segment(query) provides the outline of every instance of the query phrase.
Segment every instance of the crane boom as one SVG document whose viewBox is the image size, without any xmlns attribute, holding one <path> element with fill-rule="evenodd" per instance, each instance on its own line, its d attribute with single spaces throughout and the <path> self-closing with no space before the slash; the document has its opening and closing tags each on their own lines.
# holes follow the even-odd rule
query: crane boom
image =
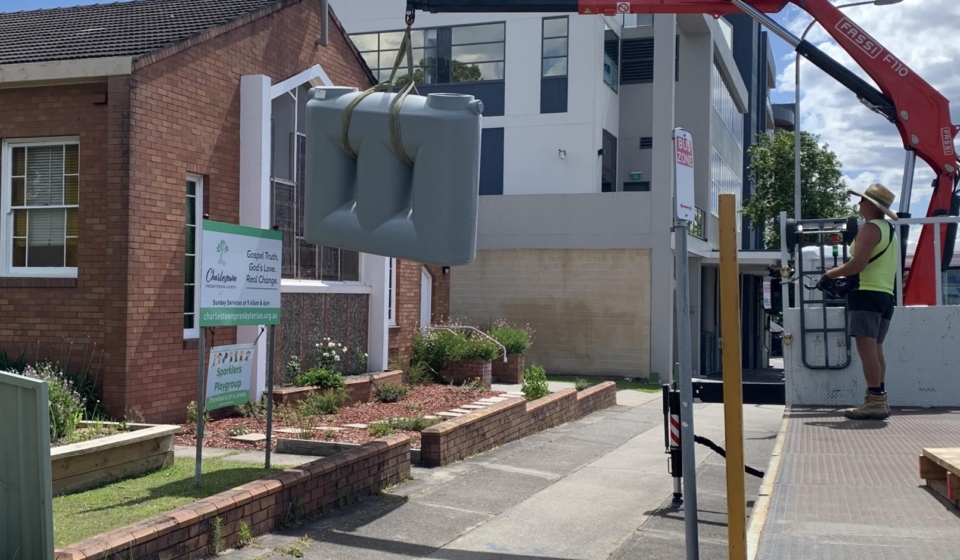
<svg viewBox="0 0 960 560">
<path fill-rule="evenodd" d="M 856 94 L 862 103 L 894 124 L 900 133 L 904 148 L 913 152 L 930 166 L 937 177 L 927 216 L 955 214 L 958 173 L 954 139 L 960 128 L 952 123 L 947 99 L 896 56 L 872 37 L 828 0 L 630 0 L 407 0 L 407 19 L 411 22 L 414 11 L 461 13 L 522 12 L 576 13 L 590 15 L 654 14 L 659 13 L 720 15 L 746 12 L 793 46 L 799 53 Z M 880 89 L 874 87 L 806 41 L 802 41 L 764 14 L 781 12 L 791 2 L 811 15 L 864 70 Z M 934 240 L 932 225 L 924 225 L 904 291 L 904 304 L 939 305 L 935 295 Z M 948 240 L 946 224 L 941 229 L 941 239 Z M 912 168 L 904 183 L 906 187 L 912 183 Z M 908 200 L 901 203 L 901 211 L 909 212 Z M 943 261 L 949 263 L 952 251 Z M 910 189 L 905 187 L 905 195 L 909 197 Z"/>
</svg>

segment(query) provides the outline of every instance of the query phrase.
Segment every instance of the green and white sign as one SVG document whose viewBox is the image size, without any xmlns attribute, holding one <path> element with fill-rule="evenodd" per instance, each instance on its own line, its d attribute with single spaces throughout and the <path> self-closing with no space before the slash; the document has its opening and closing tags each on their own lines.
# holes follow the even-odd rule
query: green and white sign
<svg viewBox="0 0 960 560">
<path fill-rule="evenodd" d="M 215 347 L 211 349 L 208 369 L 204 412 L 230 406 L 242 405 L 250 400 L 250 388 L 252 368 L 255 355 L 255 344 L 239 344 Z"/>
<path fill-rule="evenodd" d="M 282 232 L 212 221 L 203 220 L 203 227 L 201 261 L 202 271 L 200 290 L 200 326 L 276 325 L 280 323 Z"/>
</svg>

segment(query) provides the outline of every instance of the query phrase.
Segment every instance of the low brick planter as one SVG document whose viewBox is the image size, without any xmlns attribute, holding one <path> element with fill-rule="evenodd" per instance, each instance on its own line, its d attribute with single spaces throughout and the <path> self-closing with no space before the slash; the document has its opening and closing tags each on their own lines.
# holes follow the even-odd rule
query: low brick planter
<svg viewBox="0 0 960 560">
<path fill-rule="evenodd" d="M 582 417 L 589 414 L 616 404 L 616 385 L 612 382 L 605 382 L 579 392 L 572 388 L 557 392 L 532 402 L 528 402 L 520 396 L 430 427 L 421 432 L 421 464 L 425 466 L 441 466 L 493 448 L 503 444 Z"/>
<path fill-rule="evenodd" d="M 492 366 L 491 361 L 479 360 L 471 360 L 452 364 L 440 374 L 444 382 L 451 383 L 461 384 L 465 382 L 471 382 L 478 378 L 482 381 L 484 388 L 490 388 L 492 381 Z"/>
<path fill-rule="evenodd" d="M 214 554 L 211 525 L 218 516 L 222 522 L 222 544 L 224 548 L 235 547 L 239 541 L 240 522 L 246 522 L 253 537 L 275 530 L 285 520 L 301 520 L 325 513 L 354 500 L 398 483 L 410 474 L 410 436 L 398 434 L 379 439 L 349 450 L 255 481 L 142 521 L 54 551 L 56 560 L 99 560 L 115 554 L 123 558 L 156 558 L 171 559 L 204 558 Z"/>
<path fill-rule="evenodd" d="M 372 395 L 372 388 L 368 375 L 361 378 L 347 379 L 345 387 L 349 394 L 350 398 L 347 406 L 368 402 Z M 282 388 L 275 388 L 273 394 L 275 404 L 285 404 L 303 400 L 315 393 L 321 393 L 325 390 L 315 387 L 286 387 Z M 404 372 L 399 370 L 391 370 L 391 371 L 374 374 L 375 381 L 379 384 L 393 383 L 398 385 L 404 383 Z"/>
<path fill-rule="evenodd" d="M 503 362 L 502 356 L 494 360 L 492 364 L 492 376 L 496 381 L 500 383 L 519 384 L 523 382 L 525 357 L 524 354 L 508 354 L 506 363 Z"/>
</svg>

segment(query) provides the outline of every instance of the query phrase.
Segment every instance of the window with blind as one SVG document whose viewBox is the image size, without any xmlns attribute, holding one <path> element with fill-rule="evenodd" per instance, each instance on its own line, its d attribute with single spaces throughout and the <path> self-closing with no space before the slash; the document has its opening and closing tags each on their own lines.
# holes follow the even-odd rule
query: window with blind
<svg viewBox="0 0 960 560">
<path fill-rule="evenodd" d="M 203 180 L 201 176 L 189 175 L 186 180 L 185 205 L 185 239 L 184 294 L 184 337 L 190 339 L 199 337 L 199 323 L 198 319 L 199 299 L 200 270 L 196 266 L 197 254 L 201 245 L 203 220 Z"/>
<path fill-rule="evenodd" d="M 30 141 L 5 141 L 3 147 L 3 214 L 8 217 L 3 232 L 3 270 L 6 275 L 42 277 L 76 277 L 78 264 L 79 224 L 79 149 L 78 138 Z"/>
</svg>

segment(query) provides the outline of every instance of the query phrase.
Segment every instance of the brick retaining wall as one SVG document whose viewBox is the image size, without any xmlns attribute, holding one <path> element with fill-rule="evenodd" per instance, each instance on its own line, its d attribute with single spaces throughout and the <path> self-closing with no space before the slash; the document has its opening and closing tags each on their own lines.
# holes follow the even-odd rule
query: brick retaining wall
<svg viewBox="0 0 960 560">
<path fill-rule="evenodd" d="M 214 553 L 211 524 L 218 516 L 222 521 L 223 549 L 235 547 L 239 541 L 240 521 L 247 523 L 254 537 L 277 529 L 292 510 L 296 510 L 300 520 L 324 513 L 341 505 L 398 483 L 410 474 L 410 436 L 397 434 L 368 443 L 354 450 L 346 451 L 241 486 L 123 528 L 117 529 L 55 551 L 57 560 L 99 560 L 117 553 L 121 558 L 180 560 L 206 557 Z"/>
<path fill-rule="evenodd" d="M 573 388 L 563 390 L 529 403 L 522 398 L 511 399 L 428 428 L 421 432 L 421 464 L 425 466 L 442 466 L 503 444 L 582 417 L 591 413 L 616 404 L 616 385 L 612 382 L 606 382 L 578 392 Z"/>
<path fill-rule="evenodd" d="M 459 384 L 466 382 L 471 382 L 478 378 L 481 379 L 484 387 L 490 389 L 492 381 L 492 365 L 490 360 L 471 360 L 470 361 L 456 362 L 441 372 L 441 376 L 444 381 L 448 383 L 452 382 Z"/>
<path fill-rule="evenodd" d="M 345 406 L 369 402 L 372 395 L 372 388 L 368 375 L 361 378 L 348 379 L 344 385 L 351 398 Z M 274 404 L 280 404 L 291 403 L 306 399 L 312 394 L 321 392 L 324 390 L 316 387 L 285 387 L 274 389 Z M 392 370 L 385 372 L 374 374 L 375 381 L 380 385 L 391 383 L 399 385 L 404 382 L 404 372 L 399 370 Z"/>
</svg>

